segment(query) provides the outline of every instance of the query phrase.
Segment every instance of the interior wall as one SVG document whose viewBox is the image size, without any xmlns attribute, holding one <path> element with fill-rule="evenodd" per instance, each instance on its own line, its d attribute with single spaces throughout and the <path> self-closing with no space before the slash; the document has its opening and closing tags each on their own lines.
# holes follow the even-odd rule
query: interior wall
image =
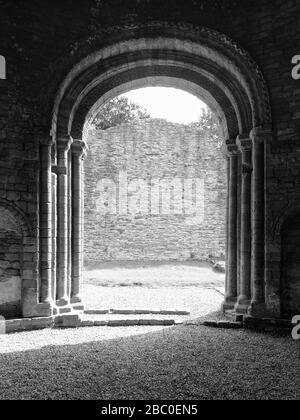
<svg viewBox="0 0 300 420">
<path fill-rule="evenodd" d="M 282 314 L 287 317 L 299 314 L 300 312 L 300 214 L 294 218 L 284 227 L 282 237 L 282 247 L 283 251 L 282 262 Z"/>
<path fill-rule="evenodd" d="M 20 232 L 16 222 L 8 210 L 0 208 L 0 315 L 1 315 L 7 318 L 21 316 L 21 276 L 22 254 L 22 233 Z"/>
</svg>

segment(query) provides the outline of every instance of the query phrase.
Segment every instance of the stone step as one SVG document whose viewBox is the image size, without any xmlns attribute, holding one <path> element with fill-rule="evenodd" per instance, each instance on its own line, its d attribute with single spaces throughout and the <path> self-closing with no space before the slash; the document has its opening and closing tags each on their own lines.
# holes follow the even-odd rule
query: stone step
<svg viewBox="0 0 300 420">
<path fill-rule="evenodd" d="M 106 309 L 102 310 L 98 309 L 90 309 L 84 311 L 84 314 L 89 315 L 103 315 L 107 314 L 128 315 L 166 315 L 185 316 L 189 316 L 190 312 L 188 310 L 182 309 L 173 309 L 169 310 L 161 309 Z"/>
<path fill-rule="evenodd" d="M 142 326 L 170 326 L 178 324 L 183 322 L 174 319 L 170 319 L 154 317 L 150 318 L 130 316 L 110 315 L 92 316 L 90 317 L 86 315 L 84 316 L 76 315 L 63 315 L 61 318 L 59 323 L 57 323 L 57 327 L 68 328 L 91 327 L 119 327 Z"/>
<path fill-rule="evenodd" d="M 243 327 L 243 323 L 241 322 L 225 320 L 221 320 L 217 321 L 213 320 L 208 320 L 203 322 L 203 325 L 209 327 L 223 329 L 242 329 Z"/>
</svg>

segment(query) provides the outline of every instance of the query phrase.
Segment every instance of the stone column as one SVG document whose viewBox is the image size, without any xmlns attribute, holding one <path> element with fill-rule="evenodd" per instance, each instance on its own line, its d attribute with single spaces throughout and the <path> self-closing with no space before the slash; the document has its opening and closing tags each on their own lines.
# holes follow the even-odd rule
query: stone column
<svg viewBox="0 0 300 420">
<path fill-rule="evenodd" d="M 80 140 L 74 140 L 72 147 L 72 276 L 71 297 L 71 301 L 74 309 L 80 310 L 84 309 L 80 293 L 80 289 L 82 281 L 83 263 L 83 198 L 83 159 L 86 153 L 86 143 Z"/>
<path fill-rule="evenodd" d="M 265 131 L 260 129 L 256 129 L 251 132 L 252 146 L 252 162 L 253 166 L 252 185 L 252 296 L 251 305 L 248 311 L 250 315 L 258 317 L 264 316 L 266 313 L 265 298 L 265 144 L 270 134 L 270 131 Z"/>
<path fill-rule="evenodd" d="M 57 254 L 57 174 L 55 173 L 56 165 L 52 167 L 52 292 L 53 300 L 56 301 L 56 290 L 57 286 L 56 282 L 57 276 L 57 268 L 56 264 Z"/>
<path fill-rule="evenodd" d="M 40 259 L 40 309 L 42 312 L 48 308 L 50 313 L 52 313 L 53 304 L 52 293 L 52 169 L 52 158 L 51 151 L 53 140 L 51 136 L 45 138 L 41 141 L 40 158 L 41 165 L 40 188 Z"/>
<path fill-rule="evenodd" d="M 238 170 L 238 149 L 236 145 L 229 142 L 227 142 L 227 151 L 229 158 L 228 202 L 228 226 L 227 249 L 228 254 L 227 257 L 227 279 L 225 301 L 223 305 L 223 310 L 234 309 L 237 299 L 237 192 Z"/>
<path fill-rule="evenodd" d="M 250 304 L 251 298 L 251 189 L 252 167 L 252 142 L 250 138 L 245 138 L 238 136 L 237 143 L 242 155 L 242 175 L 241 198 L 241 251 L 240 274 L 240 294 L 238 298 L 238 302 L 235 309 L 237 313 L 246 314 Z"/>
<path fill-rule="evenodd" d="M 59 139 L 57 142 L 57 216 L 58 214 L 57 221 L 57 307 L 65 306 L 69 304 L 70 297 L 67 292 L 68 290 L 68 234 L 69 236 L 68 227 L 68 154 L 71 144 L 71 139 Z"/>
</svg>

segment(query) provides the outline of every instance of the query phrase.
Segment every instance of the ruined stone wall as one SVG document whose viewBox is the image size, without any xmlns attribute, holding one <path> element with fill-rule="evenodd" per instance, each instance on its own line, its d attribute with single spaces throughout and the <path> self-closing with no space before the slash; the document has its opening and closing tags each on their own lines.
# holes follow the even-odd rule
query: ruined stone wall
<svg viewBox="0 0 300 420">
<path fill-rule="evenodd" d="M 18 225 L 9 211 L 0 207 L 0 313 L 8 317 L 16 317 L 21 315 L 21 282 L 22 250 L 23 243 L 22 236 Z"/>
<path fill-rule="evenodd" d="M 226 161 L 220 150 L 220 141 L 207 135 L 201 138 L 197 128 L 155 119 L 135 123 L 129 123 L 103 131 L 92 131 L 89 137 L 89 152 L 85 162 L 85 261 L 91 263 L 113 260 L 170 260 L 207 259 L 209 255 L 222 256 L 225 252 L 226 172 Z M 128 199 L 120 191 L 119 175 L 124 179 L 125 173 L 127 178 Z M 112 182 L 116 185 L 116 189 L 109 187 Z"/>
</svg>

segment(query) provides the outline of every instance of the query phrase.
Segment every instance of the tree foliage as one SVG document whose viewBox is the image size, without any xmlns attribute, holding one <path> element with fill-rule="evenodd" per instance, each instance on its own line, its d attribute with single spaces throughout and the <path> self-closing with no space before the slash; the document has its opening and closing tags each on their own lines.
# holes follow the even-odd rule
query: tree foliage
<svg viewBox="0 0 300 420">
<path fill-rule="evenodd" d="M 141 119 L 147 119 L 151 117 L 144 108 L 137 104 L 130 102 L 128 98 L 121 96 L 123 97 L 118 97 L 110 101 L 102 107 L 100 112 L 98 113 L 93 122 L 93 126 L 97 129 L 101 130 L 105 130 L 109 128 L 117 126 L 123 123 L 132 122 L 137 121 Z"/>
<path fill-rule="evenodd" d="M 213 113 L 208 109 L 203 109 L 198 121 L 194 123 L 191 124 L 191 126 L 196 128 L 199 132 L 200 136 L 207 135 L 208 135 L 208 138 L 222 142 L 222 130 L 219 122 L 215 114 Z"/>
</svg>

